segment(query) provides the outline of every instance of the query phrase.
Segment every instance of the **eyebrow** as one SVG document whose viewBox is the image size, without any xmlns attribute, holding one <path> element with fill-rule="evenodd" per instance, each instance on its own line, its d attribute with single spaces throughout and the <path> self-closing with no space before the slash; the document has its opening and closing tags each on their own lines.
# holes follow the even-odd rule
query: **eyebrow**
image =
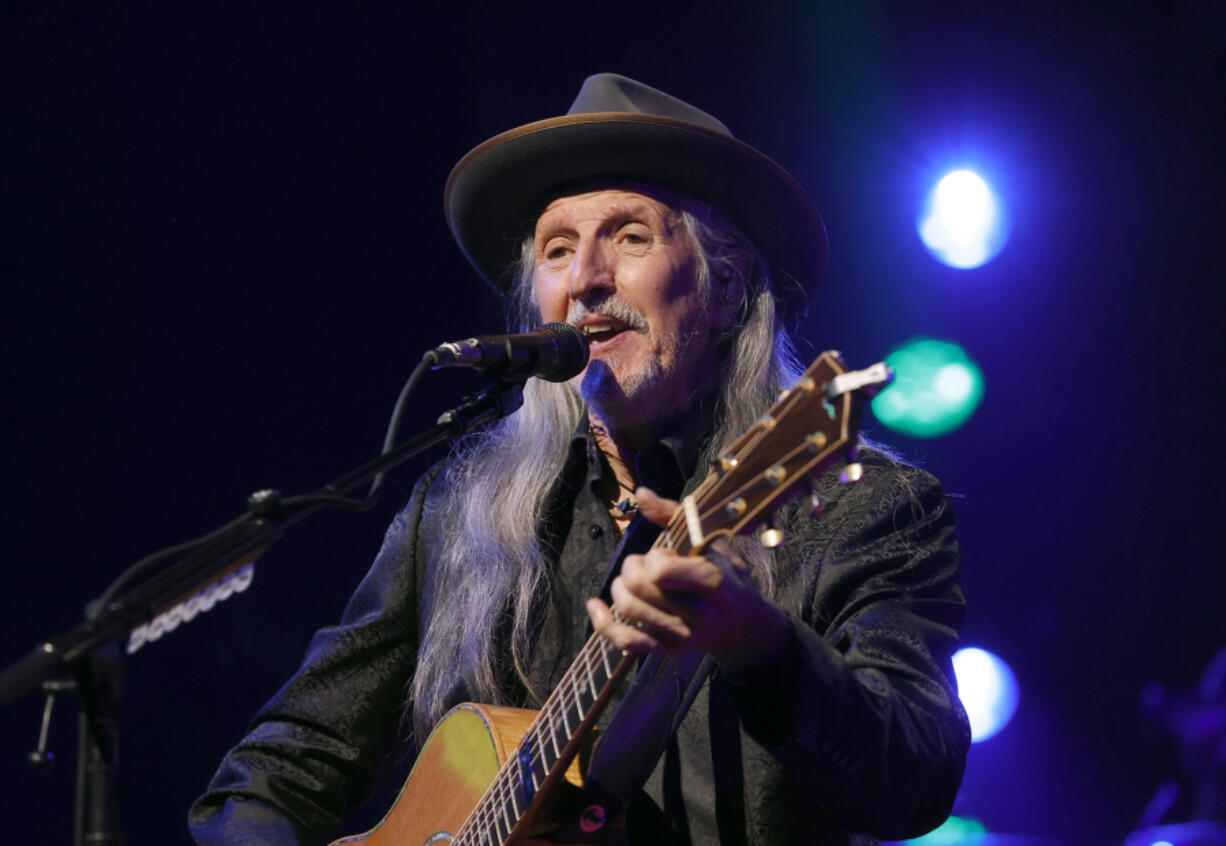
<svg viewBox="0 0 1226 846">
<path fill-rule="evenodd" d="M 645 203 L 632 201 L 618 200 L 607 208 L 607 217 L 615 221 L 623 221 L 627 218 L 644 217 L 657 217 L 654 209 Z M 572 228 L 561 223 L 557 223 L 550 226 L 534 238 L 534 242 L 541 237 L 551 237 L 560 231 L 565 231 Z M 667 232 L 671 234 L 676 228 L 672 219 L 676 217 L 676 222 L 680 224 L 680 215 L 669 208 L 670 215 L 660 216 Z M 550 213 L 546 212 L 542 219 Z"/>
</svg>

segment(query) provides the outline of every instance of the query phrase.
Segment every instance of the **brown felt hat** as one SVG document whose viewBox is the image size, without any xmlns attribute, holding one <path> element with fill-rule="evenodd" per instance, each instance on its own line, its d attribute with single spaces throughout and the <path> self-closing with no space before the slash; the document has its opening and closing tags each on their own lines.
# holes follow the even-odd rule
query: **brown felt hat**
<svg viewBox="0 0 1226 846">
<path fill-rule="evenodd" d="M 517 260 L 520 242 L 532 233 L 536 218 L 562 185 L 603 180 L 655 184 L 710 204 L 747 235 L 767 260 L 785 324 L 795 329 L 824 274 L 827 255 L 826 231 L 819 214 L 804 190 L 782 167 L 752 147 L 736 139 L 720 121 L 689 104 L 636 81 L 613 73 L 587 77 L 566 115 L 534 122 L 499 134 L 468 152 L 451 171 L 443 201 L 449 226 L 461 249 L 487 282 L 504 294 L 514 281 L 507 269 Z"/>
</svg>

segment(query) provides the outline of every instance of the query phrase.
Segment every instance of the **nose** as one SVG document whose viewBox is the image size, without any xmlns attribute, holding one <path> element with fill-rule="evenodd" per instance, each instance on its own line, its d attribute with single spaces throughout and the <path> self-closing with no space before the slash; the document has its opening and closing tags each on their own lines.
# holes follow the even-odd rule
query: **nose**
<svg viewBox="0 0 1226 846">
<path fill-rule="evenodd" d="M 578 244 L 575 256 L 570 266 L 569 293 L 572 301 L 589 303 L 607 298 L 615 288 L 615 258 L 610 250 L 599 239 Z"/>
</svg>

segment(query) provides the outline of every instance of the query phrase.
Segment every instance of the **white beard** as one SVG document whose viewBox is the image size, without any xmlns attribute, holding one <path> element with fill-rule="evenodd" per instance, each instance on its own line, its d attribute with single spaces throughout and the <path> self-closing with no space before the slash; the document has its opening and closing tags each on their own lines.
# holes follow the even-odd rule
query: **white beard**
<svg viewBox="0 0 1226 846">
<path fill-rule="evenodd" d="M 688 408 L 691 397 L 677 396 L 687 383 L 692 389 L 696 380 L 683 378 L 677 371 L 681 368 L 693 366 L 691 359 L 697 360 L 693 346 L 703 341 L 705 334 L 699 324 L 690 331 L 663 339 L 659 353 L 632 365 L 623 362 L 617 352 L 590 362 L 583 375 L 571 383 L 583 397 L 589 410 L 611 430 L 660 422 Z M 627 332 L 637 332 L 649 340 L 649 328 L 645 316 L 615 296 L 591 308 L 574 302 L 567 316 L 572 326 L 587 314 L 604 314 L 625 323 Z"/>
<path fill-rule="evenodd" d="M 611 355 L 608 359 L 590 362 L 582 378 L 579 390 L 589 408 L 610 427 L 617 428 L 619 424 L 637 424 L 651 418 L 656 406 L 665 398 L 660 395 L 668 381 L 666 371 L 658 358 L 650 358 L 628 373 L 622 372 L 616 357 Z"/>
</svg>

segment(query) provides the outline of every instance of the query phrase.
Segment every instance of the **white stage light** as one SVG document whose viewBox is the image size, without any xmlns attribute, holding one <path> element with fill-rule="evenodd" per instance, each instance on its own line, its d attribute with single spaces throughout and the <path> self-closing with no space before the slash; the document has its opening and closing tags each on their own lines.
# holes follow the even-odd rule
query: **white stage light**
<svg viewBox="0 0 1226 846">
<path fill-rule="evenodd" d="M 987 183 L 973 171 L 963 169 L 952 172 L 943 177 L 930 192 L 918 221 L 918 229 L 921 239 L 936 258 L 949 266 L 965 269 L 981 266 L 996 256 L 1007 240 L 1008 226 L 1004 209 Z"/>
<path fill-rule="evenodd" d="M 1018 706 L 1019 690 L 1015 675 L 1004 661 L 989 651 L 973 647 L 958 650 L 952 658 L 959 695 L 970 720 L 973 743 L 985 740 L 999 732 L 1012 718 Z"/>
</svg>

